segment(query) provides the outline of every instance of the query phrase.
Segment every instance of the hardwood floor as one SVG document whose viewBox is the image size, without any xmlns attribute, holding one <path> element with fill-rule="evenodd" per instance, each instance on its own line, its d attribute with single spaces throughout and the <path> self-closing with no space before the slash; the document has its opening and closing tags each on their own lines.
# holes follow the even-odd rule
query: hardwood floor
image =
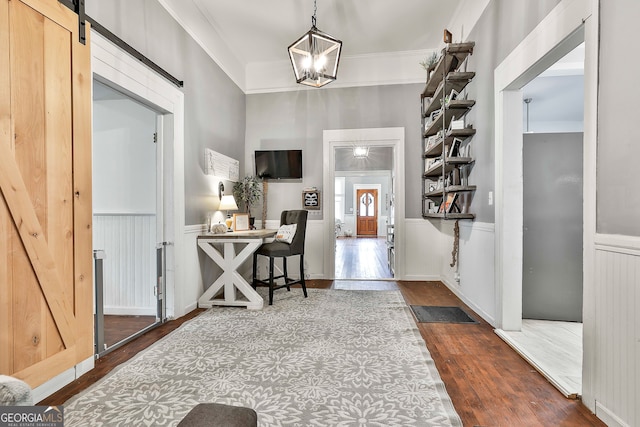
<svg viewBox="0 0 640 427">
<path fill-rule="evenodd" d="M 479 324 L 418 323 L 418 327 L 434 360 L 455 407 L 466 426 L 606 426 L 579 401 L 567 399 L 551 384 L 493 332 L 493 328 L 476 315 Z M 471 309 L 464 304 L 445 286 L 439 282 L 398 282 L 407 304 L 432 305 L 457 305 L 473 313 Z"/>
<path fill-rule="evenodd" d="M 390 279 L 394 276 L 389 269 L 388 264 L 386 239 L 379 237 L 359 237 L 343 238 L 336 238 L 335 268 L 335 275 L 336 279 Z"/>
<path fill-rule="evenodd" d="M 105 344 L 109 347 L 137 333 L 147 327 L 154 324 L 156 320 L 155 316 L 128 316 L 104 315 L 104 332 Z"/>
<path fill-rule="evenodd" d="M 465 426 L 605 426 L 580 401 L 567 399 L 493 332 L 493 328 L 476 315 L 477 324 L 417 323 L 418 327 L 456 409 Z M 317 288 L 385 290 L 399 288 L 408 304 L 423 305 L 456 305 L 474 313 L 440 282 L 335 281 L 308 280 L 307 286 Z M 97 361 L 95 369 L 40 403 L 44 405 L 61 404 L 105 375 L 111 370 L 203 310 L 197 310 L 182 318 L 166 323 Z"/>
</svg>

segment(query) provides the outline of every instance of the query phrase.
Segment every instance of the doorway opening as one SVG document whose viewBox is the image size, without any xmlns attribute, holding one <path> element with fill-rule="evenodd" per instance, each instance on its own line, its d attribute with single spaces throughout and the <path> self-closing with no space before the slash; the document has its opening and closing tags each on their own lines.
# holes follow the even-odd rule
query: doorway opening
<svg viewBox="0 0 640 427">
<path fill-rule="evenodd" d="M 523 210 L 551 209 L 554 213 L 554 203 L 540 202 L 535 197 L 525 203 L 527 186 L 535 192 L 550 185 L 543 180 L 557 172 L 541 170 L 539 165 L 533 167 L 534 174 L 524 178 L 526 156 L 533 155 L 524 143 L 546 138 L 524 132 L 527 127 L 526 113 L 533 111 L 534 97 L 523 93 L 531 89 L 527 84 L 581 44 L 585 42 L 585 52 L 595 52 L 593 33 L 595 24 L 590 18 L 589 4 L 577 4 L 572 10 L 557 8 L 495 69 L 496 145 L 496 237 L 495 243 L 498 320 L 497 333 L 537 369 L 567 397 L 582 396 L 581 380 L 577 381 L 578 385 L 564 386 L 562 377 L 570 375 L 581 378 L 584 355 L 582 349 L 583 340 L 581 336 L 570 338 L 560 330 L 553 331 L 551 337 L 544 337 L 545 332 L 535 338 L 529 335 L 540 331 L 527 330 L 529 320 L 522 317 L 559 317 L 558 312 L 544 315 L 536 312 L 529 305 L 540 305 L 538 298 L 547 284 L 531 287 L 526 284 L 527 276 L 547 267 L 537 264 L 541 256 L 526 257 L 527 226 L 538 227 L 526 216 L 534 213 Z M 590 214 L 591 194 L 586 190 L 595 173 L 595 169 L 591 169 L 590 157 L 595 135 L 591 123 L 594 113 L 596 86 L 593 76 L 597 71 L 597 65 L 589 53 L 579 60 L 584 74 L 580 119 L 584 124 L 584 133 L 575 137 L 571 143 L 578 146 L 578 152 L 571 155 L 581 157 L 584 149 L 584 163 L 577 158 L 579 177 L 555 179 L 565 181 L 562 185 L 573 187 L 568 193 L 574 198 L 584 197 L 585 210 L 572 220 L 568 228 L 578 226 L 578 252 L 584 253 L 583 246 L 588 244 L 587 223 L 591 223 Z M 551 342 L 555 344 L 570 342 L 578 343 L 570 362 L 573 374 L 558 371 L 568 359 L 566 354 L 553 353 Z M 577 312 L 582 312 L 584 294 L 580 287 L 571 304 L 580 306 Z M 581 272 L 587 269 L 581 256 L 577 256 L 577 269 Z M 566 298 L 564 291 L 555 288 L 553 297 L 557 300 Z M 556 145 L 556 158 L 541 162 L 545 167 L 557 160 L 560 146 Z M 566 317 L 570 307 L 558 307 L 565 320 L 577 320 Z M 547 220 L 547 229 L 552 228 L 561 218 L 553 216 L 552 223 Z M 556 29 L 550 37 L 540 38 L 540 33 L 548 34 L 549 28 Z M 562 196 L 554 195 L 553 200 L 563 204 Z M 560 144 L 559 137 L 553 136 L 553 144 Z M 528 243 L 534 243 L 536 236 L 530 235 Z M 583 278 L 581 273 L 577 285 L 582 286 Z M 520 344 L 525 341 L 529 342 L 528 347 Z"/>
<path fill-rule="evenodd" d="M 107 84 L 94 79 L 93 87 L 93 240 L 95 257 L 100 270 L 96 277 L 96 317 L 95 326 L 96 354 L 103 355 L 162 322 L 164 318 L 164 270 L 163 243 L 162 146 L 157 126 L 161 118 L 157 111 Z"/>
<path fill-rule="evenodd" d="M 336 224 L 335 279 L 348 280 L 360 279 L 365 280 L 381 280 L 393 278 L 392 255 L 389 251 L 389 245 L 386 237 L 383 233 L 389 222 L 389 212 L 388 205 L 385 201 L 390 199 L 389 189 L 390 185 L 390 171 L 374 171 L 370 173 L 366 171 L 354 174 L 347 171 L 339 171 L 336 177 Z M 341 192 L 346 194 L 346 204 L 342 201 Z M 377 149 L 369 150 L 375 154 Z"/>
<path fill-rule="evenodd" d="M 504 332 L 511 342 L 554 383 L 567 396 L 575 398 L 581 394 L 582 351 L 583 263 L 583 191 L 584 45 L 583 43 L 522 88 L 524 102 L 523 177 L 522 328 L 517 332 Z M 551 200 L 559 201 L 549 205 Z"/>
<path fill-rule="evenodd" d="M 404 186 L 404 176 L 399 179 L 398 165 L 404 160 L 403 146 L 404 129 L 397 128 L 325 131 L 325 159 L 330 165 L 330 173 L 325 175 L 325 188 L 333 191 L 325 191 L 325 219 L 334 226 L 332 232 L 325 234 L 325 265 L 326 277 L 341 280 L 392 280 L 401 276 L 398 269 L 400 257 L 396 250 L 396 241 L 401 241 L 399 234 L 404 228 L 399 219 L 404 213 L 404 200 L 399 188 Z M 356 155 L 355 147 L 366 147 L 368 155 L 364 157 Z"/>
</svg>

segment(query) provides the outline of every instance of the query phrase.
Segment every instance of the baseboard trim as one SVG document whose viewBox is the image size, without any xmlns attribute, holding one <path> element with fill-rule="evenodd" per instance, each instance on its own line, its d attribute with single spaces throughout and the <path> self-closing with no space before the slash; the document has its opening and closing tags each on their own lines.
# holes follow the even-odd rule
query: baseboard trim
<svg viewBox="0 0 640 427">
<path fill-rule="evenodd" d="M 606 407 L 596 400 L 596 410 L 595 415 L 600 419 L 609 427 L 630 427 L 630 425 L 626 423 L 622 420 Z"/>
<path fill-rule="evenodd" d="M 138 307 L 124 307 L 104 306 L 104 315 L 139 316 L 156 316 L 156 308 Z"/>
<path fill-rule="evenodd" d="M 95 365 L 95 359 L 93 356 L 86 359 L 75 366 L 76 372 L 76 378 L 78 378 L 93 369 Z"/>
<path fill-rule="evenodd" d="M 445 277 L 441 277 L 439 280 L 464 303 L 487 322 L 495 328 L 496 326 L 496 322 L 493 316 L 490 315 L 470 300 L 460 291 L 457 283 L 454 284 L 449 280 Z"/>
<path fill-rule="evenodd" d="M 92 355 L 91 357 L 82 361 L 73 367 L 68 369 L 32 390 L 33 399 L 35 404 L 43 400 L 72 382 L 81 376 L 94 368 L 94 358 Z"/>
<path fill-rule="evenodd" d="M 195 301 L 186 306 L 185 309 L 185 314 L 187 314 L 194 310 L 198 308 L 198 303 L 199 302 Z"/>
<path fill-rule="evenodd" d="M 442 277 L 438 275 L 406 275 L 402 278 L 397 280 L 410 281 L 442 281 Z"/>
</svg>

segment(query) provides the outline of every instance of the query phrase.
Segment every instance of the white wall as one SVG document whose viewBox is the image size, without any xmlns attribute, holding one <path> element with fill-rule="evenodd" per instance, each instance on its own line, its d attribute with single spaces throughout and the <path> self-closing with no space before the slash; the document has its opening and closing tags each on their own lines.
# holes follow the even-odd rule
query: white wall
<svg viewBox="0 0 640 427">
<path fill-rule="evenodd" d="M 583 132 L 584 126 L 584 75 L 570 75 L 568 76 L 539 76 L 523 87 L 523 99 L 531 99 L 528 108 L 529 115 L 527 128 L 527 104 L 523 103 L 523 128 L 525 132 L 546 133 L 577 132 Z"/>
<path fill-rule="evenodd" d="M 129 99 L 93 101 L 93 205 L 94 213 L 105 214 L 124 213 L 147 214 L 156 213 L 156 145 L 153 140 L 153 136 L 156 131 L 156 113 L 144 106 Z"/>
<path fill-rule="evenodd" d="M 93 100 L 93 210 L 94 214 L 93 241 L 94 250 L 102 250 L 107 255 L 103 262 L 103 277 L 104 313 L 115 315 L 156 315 L 156 299 L 154 292 L 156 281 L 156 191 L 156 144 L 153 139 L 156 128 L 156 112 L 96 82 L 95 94 L 118 99 Z"/>
</svg>

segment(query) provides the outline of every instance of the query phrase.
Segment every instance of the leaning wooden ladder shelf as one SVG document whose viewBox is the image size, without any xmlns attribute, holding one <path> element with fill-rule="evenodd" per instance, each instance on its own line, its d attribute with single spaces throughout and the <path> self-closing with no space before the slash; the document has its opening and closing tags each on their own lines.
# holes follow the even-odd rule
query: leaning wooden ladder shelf
<svg viewBox="0 0 640 427">
<path fill-rule="evenodd" d="M 421 94 L 422 124 L 421 130 L 423 143 L 422 214 L 423 218 L 460 219 L 474 219 L 475 215 L 467 210 L 476 187 L 468 184 L 468 173 L 474 161 L 468 154 L 470 139 L 476 133 L 472 126 L 465 126 L 462 120 L 475 104 L 475 100 L 469 100 L 463 95 L 466 87 L 476 75 L 466 70 L 467 57 L 473 53 L 474 41 L 464 43 L 449 43 L 443 50 L 437 63 L 429 74 L 425 88 Z"/>
</svg>

